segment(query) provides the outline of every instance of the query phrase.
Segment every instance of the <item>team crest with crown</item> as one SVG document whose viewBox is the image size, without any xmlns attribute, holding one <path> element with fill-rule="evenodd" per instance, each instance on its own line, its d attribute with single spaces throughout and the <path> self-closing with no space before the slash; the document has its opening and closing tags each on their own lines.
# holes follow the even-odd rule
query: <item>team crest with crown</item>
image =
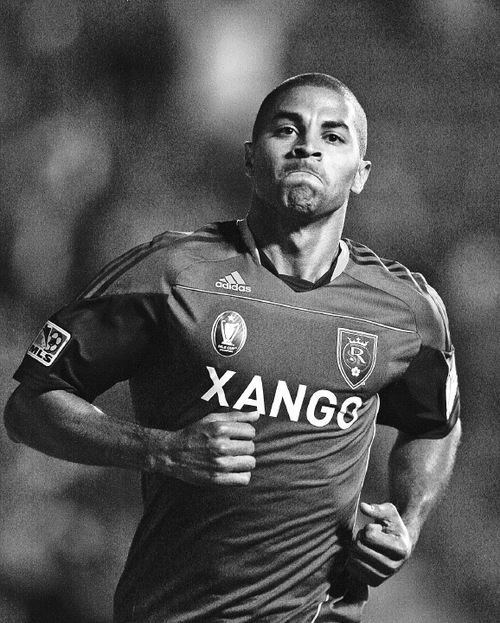
<svg viewBox="0 0 500 623">
<path fill-rule="evenodd" d="M 378 335 L 340 328 L 338 329 L 337 350 L 337 360 L 339 368 L 345 380 L 353 390 L 365 383 L 373 371 L 376 360 Z"/>
</svg>

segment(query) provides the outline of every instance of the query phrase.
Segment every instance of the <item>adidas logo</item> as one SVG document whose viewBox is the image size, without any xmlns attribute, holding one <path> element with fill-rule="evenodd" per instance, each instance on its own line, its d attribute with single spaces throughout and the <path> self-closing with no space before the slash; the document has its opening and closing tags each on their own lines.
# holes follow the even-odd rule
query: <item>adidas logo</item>
<svg viewBox="0 0 500 623">
<path fill-rule="evenodd" d="M 241 276 L 238 271 L 233 271 L 231 274 L 227 275 L 216 282 L 215 285 L 216 287 L 239 292 L 244 292 L 248 293 L 251 292 L 251 288 L 247 286 L 244 280 Z"/>
</svg>

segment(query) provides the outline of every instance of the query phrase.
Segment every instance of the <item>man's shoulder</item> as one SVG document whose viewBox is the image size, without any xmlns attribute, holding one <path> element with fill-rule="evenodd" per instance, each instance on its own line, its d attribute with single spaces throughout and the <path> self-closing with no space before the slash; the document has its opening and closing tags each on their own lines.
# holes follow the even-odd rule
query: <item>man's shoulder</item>
<svg viewBox="0 0 500 623">
<path fill-rule="evenodd" d="M 185 268 L 195 263 L 214 260 L 240 252 L 237 226 L 235 221 L 210 223 L 192 232 L 169 230 L 155 236 L 152 240 L 134 247 L 106 265 L 78 298 L 87 298 L 109 294 L 129 292 L 149 292 L 154 293 L 162 290 L 166 284 L 172 281 Z"/>
<path fill-rule="evenodd" d="M 446 336 L 448 332 L 448 321 L 445 306 L 440 296 L 421 273 L 412 271 L 399 261 L 382 257 L 368 247 L 360 243 L 346 239 L 350 253 L 350 260 L 345 272 L 353 278 L 385 296 L 391 297 L 409 309 L 415 318 L 416 330 L 423 335 L 425 342 L 429 338 L 439 338 L 439 341 L 447 341 Z"/>
<path fill-rule="evenodd" d="M 223 243 L 236 234 L 237 230 L 237 221 L 232 220 L 230 221 L 217 221 L 205 224 L 197 229 L 189 231 L 183 231 L 167 230 L 157 235 L 147 244 L 152 248 L 163 248 L 171 246 L 174 243 L 182 243 L 191 247 L 202 246 L 206 244 Z"/>
<path fill-rule="evenodd" d="M 349 239 L 345 239 L 350 251 L 351 271 L 355 274 L 358 279 L 365 281 L 369 284 L 382 289 L 386 288 L 390 290 L 391 286 L 403 292 L 407 291 L 410 297 L 413 291 L 419 294 L 427 292 L 429 286 L 423 275 L 408 268 L 399 261 L 382 257 L 367 246 Z"/>
</svg>

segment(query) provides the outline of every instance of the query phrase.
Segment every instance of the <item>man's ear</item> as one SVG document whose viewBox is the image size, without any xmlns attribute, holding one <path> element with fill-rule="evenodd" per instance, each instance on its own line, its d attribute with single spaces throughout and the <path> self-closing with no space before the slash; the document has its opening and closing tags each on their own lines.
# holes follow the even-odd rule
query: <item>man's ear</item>
<svg viewBox="0 0 500 623">
<path fill-rule="evenodd" d="M 362 191 L 367 180 L 371 169 L 371 161 L 360 160 L 360 162 L 352 185 L 351 190 L 354 194 L 358 194 Z"/>
<path fill-rule="evenodd" d="M 252 177 L 253 157 L 253 143 L 249 141 L 244 142 L 245 154 L 245 172 L 246 176 L 250 178 Z"/>
</svg>

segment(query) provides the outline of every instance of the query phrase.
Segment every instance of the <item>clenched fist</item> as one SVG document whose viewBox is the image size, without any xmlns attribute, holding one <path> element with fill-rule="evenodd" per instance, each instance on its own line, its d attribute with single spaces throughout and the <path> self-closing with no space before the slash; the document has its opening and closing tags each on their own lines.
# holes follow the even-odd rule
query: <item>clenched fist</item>
<svg viewBox="0 0 500 623">
<path fill-rule="evenodd" d="M 252 424 L 260 418 L 257 412 L 229 411 L 231 412 L 213 413 L 179 431 L 173 432 L 158 431 L 154 452 L 157 458 L 153 464 L 153 471 L 163 472 L 192 484 L 247 485 L 251 477 L 251 472 L 255 466 L 254 447 L 255 428 Z"/>
<path fill-rule="evenodd" d="M 411 555 L 413 545 L 408 531 L 396 508 L 392 503 L 374 504 L 361 503 L 360 508 L 363 513 L 374 520 L 364 526 L 357 534 L 349 556 L 348 567 L 355 576 L 370 586 L 377 586 L 397 572 Z"/>
</svg>

